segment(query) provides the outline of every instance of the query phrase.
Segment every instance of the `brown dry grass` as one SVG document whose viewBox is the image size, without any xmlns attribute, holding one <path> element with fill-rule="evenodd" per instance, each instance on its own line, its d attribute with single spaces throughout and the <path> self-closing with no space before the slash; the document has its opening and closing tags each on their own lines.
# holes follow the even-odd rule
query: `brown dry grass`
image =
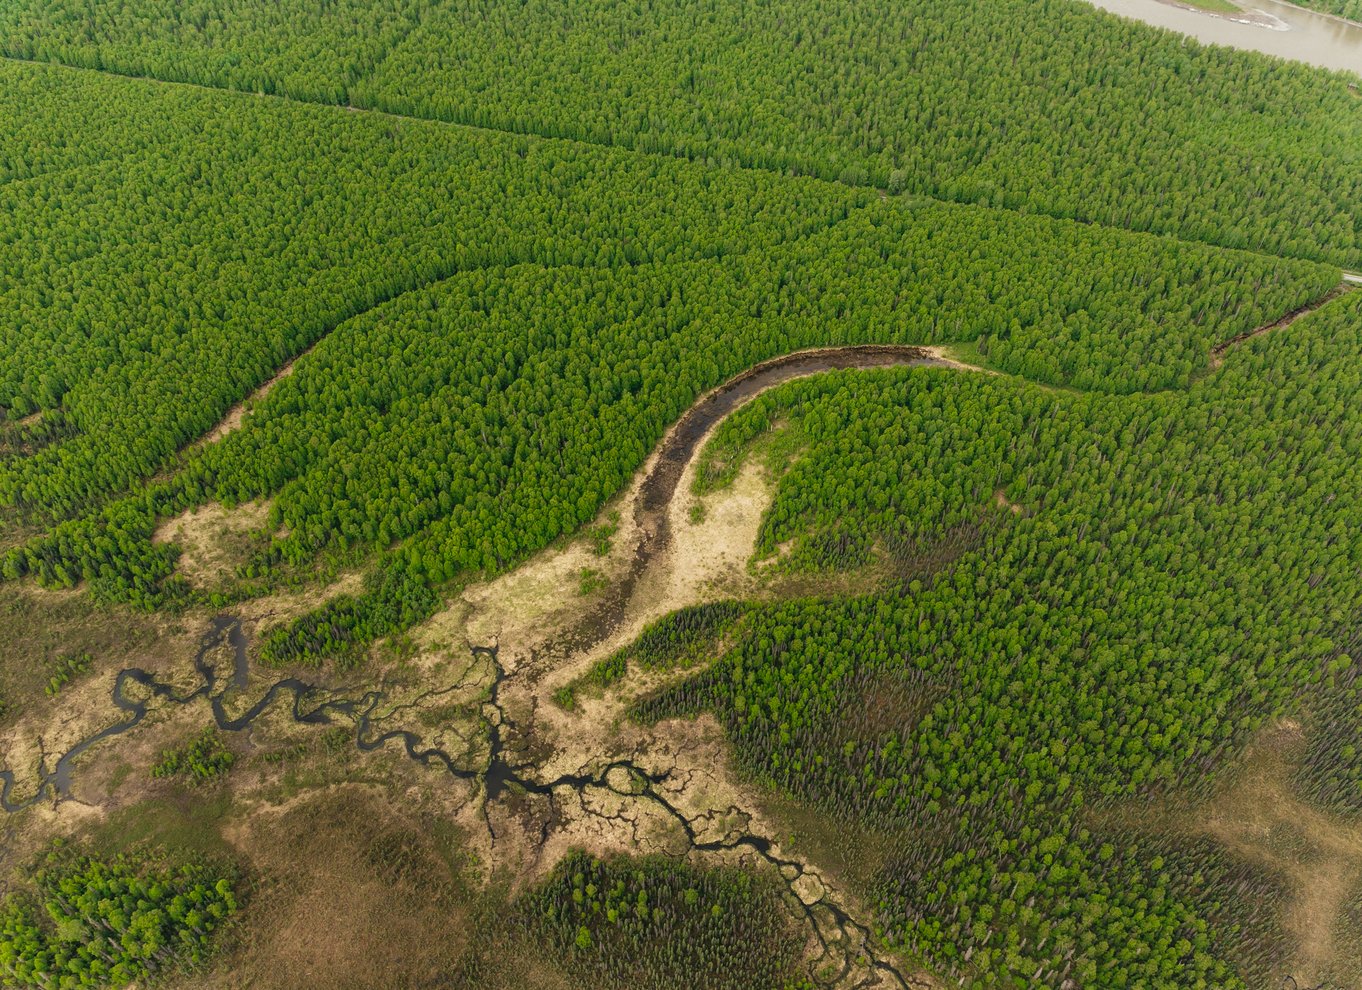
<svg viewBox="0 0 1362 990">
<path fill-rule="evenodd" d="M 249 629 L 257 630 L 262 626 L 288 621 L 320 607 L 331 599 L 341 595 L 357 595 L 363 591 L 363 574 L 358 569 L 337 574 L 333 580 L 322 582 L 297 590 L 283 590 L 241 603 L 232 610 Z"/>
<path fill-rule="evenodd" d="M 356 784 L 311 793 L 277 808 L 253 804 L 228 823 L 223 833 L 257 882 L 236 936 L 238 946 L 206 977 L 184 982 L 185 987 L 290 989 L 306 987 L 366 990 L 425 986 L 450 969 L 463 952 L 471 899 L 459 871 L 459 835 L 442 822 L 400 808 L 381 790 Z"/>
<path fill-rule="evenodd" d="M 182 549 L 177 569 L 191 584 L 201 588 L 213 587 L 230 578 L 238 566 L 246 562 L 251 547 L 266 538 L 265 528 L 270 508 L 269 501 L 244 502 L 231 510 L 216 502 L 190 509 L 159 524 L 153 536 L 153 543 L 174 543 Z"/>
<path fill-rule="evenodd" d="M 78 678 L 61 693 L 65 695 L 79 684 L 133 663 L 153 670 L 171 666 L 191 655 L 197 636 L 197 622 L 153 615 L 122 606 L 102 606 L 79 590 L 45 590 L 29 584 L 0 583 L 0 695 L 10 708 L 12 719 L 27 712 L 41 714 L 55 708 L 43 694 L 54 660 L 64 654 L 90 652 L 95 663 L 92 673 Z"/>
<path fill-rule="evenodd" d="M 222 942 L 222 950 L 206 973 L 173 976 L 157 984 L 173 988 L 285 990 L 306 987 L 392 989 L 429 986 L 451 970 L 465 949 L 470 917 L 481 897 L 465 883 L 461 836 L 445 817 L 412 800 L 395 802 L 388 788 L 356 782 L 313 788 L 272 804 L 241 792 L 239 780 L 202 789 L 162 783 L 144 786 L 141 800 L 77 824 L 76 843 L 104 856 L 141 846 L 235 862 L 244 870 L 244 903 Z"/>
<path fill-rule="evenodd" d="M 1327 978 L 1336 979 L 1342 965 L 1352 969 L 1353 980 L 1360 975 L 1355 969 L 1362 945 L 1341 945 L 1334 938 L 1348 901 L 1362 883 L 1362 822 L 1350 821 L 1322 811 L 1302 801 L 1291 789 L 1290 775 L 1304 743 L 1298 725 L 1286 721 L 1256 741 L 1245 754 L 1242 773 L 1200 810 L 1200 828 L 1236 855 L 1286 878 L 1293 895 L 1284 910 L 1283 923 L 1299 944 L 1291 971 L 1303 985 L 1313 985 Z"/>
</svg>

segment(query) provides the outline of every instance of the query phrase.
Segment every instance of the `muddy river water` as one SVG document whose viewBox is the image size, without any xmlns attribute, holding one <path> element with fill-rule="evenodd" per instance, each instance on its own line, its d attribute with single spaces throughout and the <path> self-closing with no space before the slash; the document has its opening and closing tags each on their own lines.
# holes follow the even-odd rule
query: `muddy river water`
<svg viewBox="0 0 1362 990">
<path fill-rule="evenodd" d="M 1096 6 L 1128 18 L 1177 31 L 1203 42 L 1256 51 L 1286 59 L 1293 59 L 1329 69 L 1346 70 L 1362 75 L 1362 26 L 1275 0 L 1242 0 L 1242 15 L 1211 13 L 1159 0 L 1087 0 Z"/>
</svg>

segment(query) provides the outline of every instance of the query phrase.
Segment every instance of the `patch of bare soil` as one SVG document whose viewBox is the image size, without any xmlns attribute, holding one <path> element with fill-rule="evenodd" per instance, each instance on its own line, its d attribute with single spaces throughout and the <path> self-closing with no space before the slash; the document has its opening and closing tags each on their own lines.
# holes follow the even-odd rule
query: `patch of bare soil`
<svg viewBox="0 0 1362 990">
<path fill-rule="evenodd" d="M 1361 946 L 1341 946 L 1333 938 L 1346 905 L 1362 883 L 1362 822 L 1349 821 L 1324 812 L 1302 801 L 1290 788 L 1290 773 L 1303 741 L 1298 726 L 1287 721 L 1253 745 L 1244 757 L 1245 770 L 1229 788 L 1214 797 L 1202 811 L 1201 829 L 1235 853 L 1287 878 L 1293 894 L 1284 912 L 1283 924 L 1296 938 L 1299 946 L 1291 973 L 1303 985 L 1314 985 L 1332 976 L 1346 958 L 1356 960 Z"/>
<path fill-rule="evenodd" d="M 217 426 L 202 438 L 200 444 L 210 444 L 218 441 L 240 428 L 244 421 L 245 415 L 267 395 L 281 381 L 293 373 L 297 358 L 294 358 L 281 367 L 278 372 L 244 400 L 231 408 Z"/>
<path fill-rule="evenodd" d="M 205 588 L 215 586 L 231 578 L 239 566 L 245 562 L 251 546 L 265 538 L 270 506 L 267 500 L 243 503 L 229 510 L 218 502 L 192 508 L 159 524 L 153 536 L 153 543 L 174 543 L 182 549 L 177 568 L 195 587 Z"/>
<path fill-rule="evenodd" d="M 938 346 L 926 346 L 922 348 L 934 360 L 938 362 L 943 366 L 957 370 L 992 375 L 1002 375 L 1000 371 L 961 361 L 953 357 L 949 345 L 940 345 Z"/>
<path fill-rule="evenodd" d="M 658 852 L 779 871 L 809 931 L 809 958 L 843 973 L 838 985 L 925 987 L 935 984 L 899 961 L 893 970 L 875 969 L 867 960 L 886 958 L 861 919 L 870 915 L 843 883 L 779 844 L 780 828 L 758 809 L 758 802 L 731 768 L 726 735 L 712 716 L 643 726 L 625 717 L 632 700 L 677 674 L 634 673 L 606 696 L 584 698 L 571 713 L 549 699 L 600 659 L 634 640 L 648 623 L 687 605 L 732 598 L 750 598 L 770 593 L 769 582 L 747 565 L 772 494 L 761 464 L 748 460 L 731 485 L 703 497 L 704 512 L 693 512 L 692 484 L 697 458 L 685 464 L 662 522 L 670 538 L 634 578 L 632 592 L 611 625 L 581 650 L 562 637 L 591 606 L 580 596 L 578 576 L 583 565 L 595 567 L 611 582 L 628 581 L 638 545 L 649 538 L 634 510 L 652 460 L 617 507 L 621 523 L 610 555 L 596 558 L 584 541 L 549 552 L 489 584 L 467 588 L 451 607 L 414 633 L 422 651 L 417 664 L 435 664 L 460 645 L 498 643 L 505 677 L 499 688 L 499 716 L 507 727 L 506 744 L 531 765 L 538 782 L 594 776 L 597 783 L 556 787 L 550 796 L 515 792 L 497 803 L 473 802 L 457 818 L 482 862 L 508 870 L 519 886 L 541 877 L 571 848 L 584 848 L 596 854 Z"/>
<path fill-rule="evenodd" d="M 1005 490 L 999 489 L 995 494 L 995 502 L 1001 508 L 1006 508 L 1015 515 L 1022 515 L 1025 511 L 1024 507 L 1019 504 L 1008 500 Z"/>
</svg>

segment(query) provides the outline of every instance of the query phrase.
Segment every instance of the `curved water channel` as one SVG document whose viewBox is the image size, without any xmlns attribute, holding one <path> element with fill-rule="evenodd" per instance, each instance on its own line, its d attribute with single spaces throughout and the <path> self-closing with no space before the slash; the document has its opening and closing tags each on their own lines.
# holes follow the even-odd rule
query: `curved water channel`
<svg viewBox="0 0 1362 990">
<path fill-rule="evenodd" d="M 239 697 L 248 686 L 250 668 L 246 637 L 239 618 L 225 614 L 212 620 L 192 661 L 198 685 L 184 692 L 141 668 L 126 668 L 116 675 L 111 702 L 126 717 L 75 743 L 49 767 L 42 758 L 33 792 L 15 801 L 13 770 L 0 770 L 0 810 L 17 813 L 53 795 L 57 801 L 70 796 L 74 762 L 99 742 L 130 731 L 147 717 L 153 701 L 180 706 L 205 700 L 220 731 L 248 731 L 260 717 L 286 699 L 288 716 L 296 723 L 328 726 L 345 719 L 354 725 L 353 743 L 365 753 L 399 741 L 410 760 L 442 769 L 457 780 L 481 783 L 484 810 L 511 786 L 556 804 L 560 790 L 581 793 L 593 787 L 652 803 L 682 830 L 692 850 L 702 852 L 745 850 L 772 865 L 784 879 L 822 950 L 819 962 L 839 956 L 833 945 L 859 944 L 870 957 L 864 986 L 888 984 L 906 989 L 922 985 L 874 949 L 873 933 L 828 897 L 806 904 L 795 892 L 807 866 L 779 856 L 771 839 L 739 829 L 715 840 L 700 840 L 693 820 L 661 793 L 674 771 L 651 771 L 628 759 L 616 759 L 596 769 L 541 780 L 534 760 L 511 763 L 503 730 L 521 731 L 506 713 L 499 694 L 507 673 L 498 659 L 499 645 L 470 645 L 474 668 L 481 660 L 490 667 L 491 681 L 482 707 L 487 753 L 482 761 L 464 761 L 441 748 L 423 746 L 423 736 L 406 730 L 374 731 L 397 710 L 379 713 L 386 693 L 376 689 L 351 698 L 291 675 L 278 679 L 250 706 L 239 711 Z M 728 415 L 766 389 L 795 378 L 830 370 L 926 366 L 960 368 L 923 348 L 906 345 L 851 345 L 802 351 L 760 363 L 699 398 L 668 432 L 639 487 L 634 509 L 639 538 L 628 571 L 566 637 L 546 652 L 557 660 L 592 649 L 605 640 L 622 619 L 649 564 L 671 544 L 668 510 L 685 470 L 708 432 Z M 1346 291 L 1344 286 L 1274 323 L 1237 337 L 1213 349 L 1212 360 L 1243 339 L 1286 325 Z M 855 967 L 854 953 L 842 952 L 832 983 L 841 983 Z M 405 709 L 470 684 L 462 683 L 430 690 L 399 707 Z M 225 649 L 231 654 L 231 675 L 225 678 L 212 659 Z M 724 811 L 746 821 L 751 818 L 734 806 Z"/>
<path fill-rule="evenodd" d="M 680 829 L 692 850 L 702 852 L 744 851 L 775 867 L 802 908 L 805 921 L 821 948 L 819 960 L 838 962 L 832 983 L 842 983 L 858 965 L 851 944 L 868 954 L 868 974 L 860 984 L 909 988 L 919 985 L 890 959 L 875 954 L 873 933 L 829 897 L 808 904 L 794 892 L 807 871 L 804 863 L 779 856 L 772 840 L 739 827 L 718 839 L 701 840 L 694 821 L 662 793 L 675 771 L 651 771 L 628 759 L 616 759 L 598 768 L 541 780 L 534 760 L 512 763 L 502 731 L 520 729 L 506 714 L 499 695 L 506 673 L 499 660 L 497 645 L 471 646 L 473 663 L 485 662 L 491 669 L 491 684 L 482 706 L 487 752 L 481 761 L 467 761 L 440 748 L 424 746 L 422 736 L 402 729 L 376 732 L 385 693 L 376 689 L 351 698 L 291 675 L 275 681 L 249 707 L 239 711 L 240 694 L 248 687 L 249 665 L 246 637 L 239 618 L 226 615 L 213 619 L 193 660 L 198 686 L 183 691 L 140 668 L 123 669 L 115 678 L 111 702 L 125 717 L 74 744 L 49 767 L 43 759 L 32 794 L 14 800 L 15 776 L 11 770 L 0 771 L 0 808 L 13 814 L 52 796 L 59 801 L 71 794 L 73 763 L 99 742 L 132 730 L 147 717 L 154 701 L 177 706 L 206 701 L 220 731 L 245 731 L 280 701 L 294 722 L 318 725 L 352 722 L 354 746 L 367 753 L 397 740 L 411 760 L 442 769 L 458 780 L 481 783 L 484 809 L 512 786 L 557 805 L 560 793 L 601 789 L 651 803 Z M 623 614 L 646 567 L 671 542 L 666 513 L 686 467 L 710 428 L 764 389 L 798 377 L 833 369 L 861 369 L 950 364 L 917 347 L 893 345 L 855 345 L 799 352 L 759 364 L 698 399 L 668 433 L 640 488 L 634 511 L 640 538 L 627 575 L 560 646 L 569 653 L 590 649 L 603 640 Z M 407 708 L 461 686 L 433 689 L 401 707 Z M 213 661 L 224 649 L 232 656 L 229 676 Z M 751 819 L 735 806 L 724 811 L 745 822 Z"/>
<path fill-rule="evenodd" d="M 1087 0 L 1093 5 L 1122 16 L 1189 35 L 1202 42 L 1256 51 L 1280 58 L 1300 61 L 1329 69 L 1349 71 L 1362 75 L 1362 25 L 1276 0 L 1233 0 L 1242 9 L 1239 14 L 1210 12 L 1170 0 Z"/>
<path fill-rule="evenodd" d="M 486 808 L 511 786 L 557 805 L 560 791 L 581 794 L 592 787 L 652 803 L 682 830 L 691 849 L 699 852 L 746 851 L 774 866 L 786 883 L 821 949 L 819 961 L 838 961 L 831 983 L 839 984 L 854 970 L 856 953 L 836 950 L 835 946 L 860 945 L 869 974 L 856 986 L 887 985 L 908 989 L 922 985 L 875 949 L 874 933 L 828 897 L 807 904 L 795 890 L 806 873 L 805 863 L 780 857 L 771 839 L 742 829 L 728 831 L 721 839 L 700 840 L 695 822 L 662 793 L 675 771 L 651 771 L 628 759 L 615 759 L 596 769 L 541 779 L 534 759 L 512 763 L 503 730 L 518 734 L 521 728 L 507 716 L 499 694 L 507 675 L 498 657 L 499 645 L 470 645 L 472 664 L 461 683 L 427 691 L 390 712 L 379 712 L 387 695 L 379 689 L 348 698 L 329 688 L 289 675 L 274 682 L 250 706 L 240 710 L 240 696 L 248 687 L 250 669 L 246 637 L 239 618 L 225 614 L 212 620 L 192 661 L 198 685 L 184 691 L 141 668 L 126 668 L 116 675 L 111 702 L 125 717 L 77 742 L 50 765 L 42 758 L 33 792 L 15 801 L 13 770 L 0 770 L 0 810 L 19 813 L 52 795 L 59 801 L 71 795 L 73 764 L 96 744 L 134 729 L 150 713 L 153 701 L 179 706 L 207 701 L 217 728 L 230 732 L 247 731 L 282 699 L 293 722 L 315 725 L 354 724 L 353 744 L 364 753 L 397 741 L 409 759 L 481 786 L 484 817 L 495 841 Z M 766 389 L 795 378 L 830 370 L 926 366 L 960 368 L 923 348 L 905 345 L 851 345 L 797 352 L 760 363 L 699 398 L 668 432 L 638 489 L 634 510 L 639 538 L 627 572 L 567 636 L 544 653 L 556 661 L 597 647 L 613 632 L 631 603 L 639 578 L 672 541 L 667 513 L 685 470 L 709 431 L 728 415 Z M 424 746 L 422 735 L 405 730 L 375 731 L 396 711 L 417 706 L 423 701 L 485 680 L 490 671 L 491 682 L 481 706 L 487 749 L 482 760 L 465 760 L 441 748 Z M 1341 288 L 1270 325 L 1236 337 L 1212 350 L 1213 359 L 1243 339 L 1282 326 L 1328 302 L 1347 288 Z M 213 659 L 225 650 L 231 654 L 230 676 L 225 676 Z M 750 822 L 742 809 L 733 807 L 722 812 Z M 481 661 L 491 669 L 471 674 Z"/>
</svg>

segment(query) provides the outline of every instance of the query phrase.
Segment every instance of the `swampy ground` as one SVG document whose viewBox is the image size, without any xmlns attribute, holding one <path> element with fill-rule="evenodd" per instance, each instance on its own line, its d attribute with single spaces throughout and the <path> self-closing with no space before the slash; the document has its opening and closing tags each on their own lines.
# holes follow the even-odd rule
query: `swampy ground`
<svg viewBox="0 0 1362 990">
<path fill-rule="evenodd" d="M 349 724 L 303 725 L 271 710 L 246 731 L 225 735 L 239 762 L 223 782 L 205 787 L 153 780 L 148 771 L 162 749 L 188 738 L 211 720 L 205 704 L 155 707 L 144 724 L 81 757 L 70 792 L 2 822 L 7 864 L 23 864 L 57 834 L 110 854 L 146 845 L 241 862 L 249 883 L 249 901 L 213 967 L 181 984 L 211 987 L 401 987 L 421 985 L 456 970 L 476 938 L 506 952 L 505 986 L 566 986 L 555 960 L 488 929 L 517 893 L 538 880 L 572 847 L 600 854 L 661 852 L 784 872 L 794 915 L 806 911 L 810 957 L 857 955 L 855 919 L 869 917 L 856 892 L 868 890 L 893 840 L 831 820 L 746 779 L 731 765 L 721 727 L 710 717 L 642 726 L 627 718 L 628 705 L 667 675 L 631 676 L 617 690 L 584 694 L 572 712 L 553 704 L 552 693 L 664 614 L 696 602 L 872 587 L 888 577 L 881 567 L 835 578 L 840 588 L 793 587 L 749 561 L 773 481 L 762 458 L 752 457 L 729 487 L 702 497 L 690 492 L 696 464 L 688 462 L 667 511 L 669 544 L 637 577 L 637 590 L 593 646 L 575 655 L 560 645 L 631 571 L 639 537 L 634 509 L 643 478 L 602 514 L 599 531 L 556 546 L 496 581 L 473 585 L 400 644 L 385 644 L 358 675 L 324 678 L 336 695 L 360 693 L 366 681 L 385 686 L 385 728 L 402 726 L 454 753 L 457 740 L 476 740 L 492 672 L 468 654 L 467 645 L 497 643 L 504 744 L 545 780 L 623 760 L 666 779 L 657 788 L 664 803 L 633 794 L 621 779 L 545 796 L 510 787 L 497 801 L 486 801 L 486 786 L 413 763 L 397 745 L 359 753 Z M 1154 812 L 1111 810 L 1108 822 L 1157 832 L 1172 843 L 1210 838 L 1282 890 L 1280 917 L 1302 985 L 1362 986 L 1362 828 L 1310 808 L 1292 792 L 1291 773 L 1309 727 L 1294 722 L 1268 727 L 1210 795 L 1169 795 Z M 32 765 L 115 718 L 108 695 L 116 671 L 135 664 L 187 689 L 208 613 L 168 617 L 93 607 L 80 592 L 52 592 L 0 586 L 0 632 L 20 662 L 4 664 L 3 694 L 14 701 L 0 729 L 6 767 Z M 97 658 L 96 666 L 49 699 L 43 675 L 55 656 L 84 649 Z M 202 534 L 205 551 L 231 558 L 234 514 L 254 519 L 255 506 L 206 513 L 220 523 Z M 319 593 L 257 601 L 242 616 L 249 637 L 262 617 L 314 605 Z M 896 974 L 864 985 L 936 986 L 907 960 L 886 960 Z M 252 669 L 245 697 L 254 697 L 277 673 Z M 853 986 L 878 975 L 852 963 L 840 983 Z M 581 569 L 599 572 L 606 586 L 583 596 Z M 740 835 L 770 843 L 768 854 L 735 842 Z M 487 757 L 475 741 L 463 755 L 471 767 Z"/>
<path fill-rule="evenodd" d="M 709 602 L 857 593 L 903 579 L 903 566 L 940 567 L 951 547 L 927 548 L 920 562 L 889 562 L 880 554 L 859 570 L 799 578 L 752 557 L 782 457 L 749 456 L 726 487 L 696 494 L 697 451 L 730 406 L 710 395 L 676 425 L 631 484 L 581 533 L 493 580 L 466 585 L 429 621 L 376 647 L 356 670 L 265 670 L 248 658 L 263 628 L 359 587 L 359 574 L 340 571 L 310 588 L 250 600 L 224 616 L 204 609 L 171 616 L 97 607 L 85 594 L 0 584 L 0 637 L 8 646 L 0 674 L 0 761 L 16 778 L 9 797 L 33 805 L 0 821 L 8 888 L 55 836 L 110 854 L 147 846 L 232 860 L 246 876 L 248 899 L 211 967 L 180 982 L 185 987 L 409 987 L 449 979 L 473 955 L 496 952 L 505 987 L 570 986 L 556 958 L 498 927 L 508 905 L 575 848 L 600 856 L 662 854 L 706 865 L 739 865 L 773 877 L 805 942 L 804 961 L 821 986 L 923 988 L 941 985 L 914 961 L 886 953 L 873 937 L 871 890 L 896 840 L 823 817 L 750 779 L 734 766 L 723 729 L 711 715 L 644 725 L 629 717 L 631 703 L 686 672 L 634 673 L 608 690 L 581 691 L 570 708 L 555 699 L 594 664 L 632 642 L 649 623 L 686 606 Z M 1167 795 L 1156 812 L 1106 809 L 1105 824 L 1150 831 L 1175 844 L 1209 839 L 1281 891 L 1277 915 L 1291 969 L 1305 985 L 1362 986 L 1362 828 L 1307 807 L 1292 790 L 1291 771 L 1310 726 L 1284 723 L 1266 730 L 1211 795 Z M 182 546 L 181 571 L 202 588 L 225 581 L 263 535 L 266 505 L 211 506 L 164 523 L 159 537 Z M 246 722 L 223 737 L 238 759 L 224 780 L 198 787 L 151 777 L 150 768 L 163 752 L 214 722 Z M 111 702 L 120 671 L 144 672 L 125 695 L 147 711 L 135 728 L 98 743 L 74 761 L 66 790 L 38 786 L 59 755 L 126 717 Z M 49 697 L 50 673 L 65 655 L 90 653 L 92 667 Z M 872 358 L 975 370 L 932 351 Z M 1028 512 L 996 494 L 1003 518 Z M 286 682 L 286 693 L 253 715 L 261 700 Z M 764 387 L 758 380 L 743 387 L 739 401 Z"/>
<path fill-rule="evenodd" d="M 936 985 L 910 960 L 894 959 L 874 944 L 868 907 L 853 890 L 869 874 L 873 845 L 855 863 L 825 854 L 838 847 L 836 824 L 824 823 L 815 838 L 806 819 L 733 769 L 722 729 L 711 716 L 642 726 L 628 717 L 629 703 L 660 680 L 640 677 L 564 711 L 552 696 L 598 660 L 633 640 L 649 622 L 696 602 L 866 590 L 887 578 L 879 565 L 825 579 L 780 577 L 749 562 L 772 486 L 768 468 L 754 458 L 726 489 L 702 497 L 694 494 L 695 450 L 728 409 L 770 384 L 748 376 L 698 403 L 593 527 L 490 582 L 470 584 L 430 621 L 374 649 L 362 668 L 352 672 L 263 670 L 233 654 L 238 631 L 250 650 L 263 627 L 356 588 L 356 575 L 342 574 L 312 590 L 257 598 L 223 616 L 203 610 L 170 617 L 94 607 L 79 590 L 55 593 L 13 585 L 0 587 L 0 636 L 21 644 L 1 686 L 12 704 L 0 727 L 0 757 L 15 777 L 8 799 L 33 805 L 3 821 L 7 864 L 28 864 L 55 835 L 111 853 L 145 846 L 229 859 L 242 866 L 251 886 L 248 902 L 210 974 L 195 974 L 192 986 L 415 986 L 455 971 L 468 954 L 494 943 L 505 949 L 507 986 L 561 986 L 557 961 L 488 929 L 516 895 L 541 879 L 572 848 L 597 854 L 657 854 L 756 869 L 774 877 L 807 944 L 806 960 L 822 985 L 912 987 Z M 165 523 L 157 537 L 181 546 L 180 572 L 200 588 L 218 587 L 248 555 L 267 523 L 266 505 L 208 506 Z M 163 751 L 192 737 L 215 720 L 249 722 L 223 737 L 238 759 L 225 780 L 197 787 L 152 778 L 149 769 Z M 93 668 L 48 698 L 44 672 L 70 652 L 89 652 Z M 59 756 L 113 724 L 121 729 L 72 761 L 68 787 L 41 786 Z M 123 704 L 145 707 L 145 717 L 127 732 L 111 697 L 116 689 Z M 933 359 L 915 350 L 867 354 L 870 365 Z M 283 676 L 294 702 L 277 701 L 250 715 Z M 772 369 L 778 382 L 799 368 Z"/>
</svg>

